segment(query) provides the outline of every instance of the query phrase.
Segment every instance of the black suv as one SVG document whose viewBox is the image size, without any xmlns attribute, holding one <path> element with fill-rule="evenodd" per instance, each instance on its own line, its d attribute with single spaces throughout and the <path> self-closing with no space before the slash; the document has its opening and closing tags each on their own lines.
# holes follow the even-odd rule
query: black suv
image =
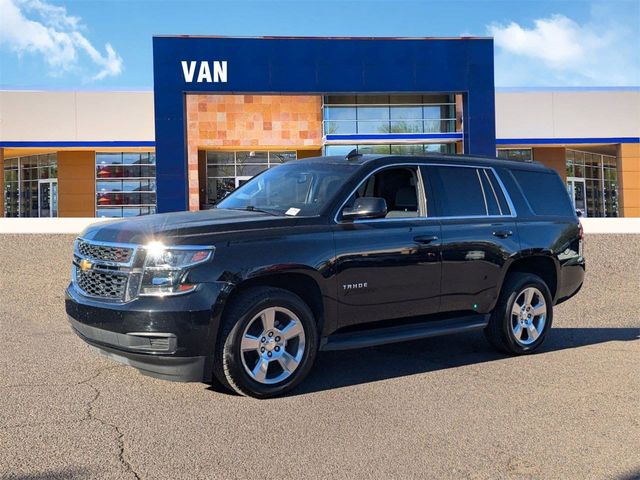
<svg viewBox="0 0 640 480">
<path fill-rule="evenodd" d="M 283 394 L 301 382 L 308 373 L 319 350 L 350 349 L 478 329 L 483 330 L 493 346 L 509 354 L 528 354 L 541 345 L 552 323 L 553 306 L 575 295 L 583 283 L 582 230 L 562 180 L 555 172 L 539 164 L 462 156 L 427 157 L 352 155 L 345 157 L 322 157 L 293 161 L 263 172 L 225 198 L 213 210 L 155 215 L 89 226 L 75 242 L 72 281 L 66 292 L 66 308 L 72 327 L 80 337 L 110 357 L 161 378 L 188 381 L 211 381 L 214 377 L 237 393 L 262 398 Z"/>
</svg>

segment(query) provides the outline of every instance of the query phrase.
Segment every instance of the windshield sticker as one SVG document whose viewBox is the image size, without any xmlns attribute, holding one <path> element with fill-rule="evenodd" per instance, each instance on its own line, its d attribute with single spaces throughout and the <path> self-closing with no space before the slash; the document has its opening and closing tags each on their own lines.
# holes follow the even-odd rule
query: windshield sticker
<svg viewBox="0 0 640 480">
<path fill-rule="evenodd" d="M 300 209 L 291 207 L 293 208 L 289 208 L 285 213 L 285 215 L 294 216 L 296 216 L 300 211 Z"/>
</svg>

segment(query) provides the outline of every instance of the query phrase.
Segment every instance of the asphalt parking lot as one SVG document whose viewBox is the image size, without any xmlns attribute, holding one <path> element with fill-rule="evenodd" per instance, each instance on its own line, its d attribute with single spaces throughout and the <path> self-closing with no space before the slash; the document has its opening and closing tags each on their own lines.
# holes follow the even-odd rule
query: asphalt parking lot
<svg viewBox="0 0 640 480">
<path fill-rule="evenodd" d="M 63 290 L 69 278 L 72 235 L 0 235 L 0 477 L 15 479 L 74 478 L 496 478 L 640 478 L 640 239 L 640 235 L 592 235 L 587 237 L 588 276 L 584 288 L 575 299 L 556 308 L 553 331 L 538 354 L 513 359 L 493 352 L 479 332 L 353 351 L 322 353 L 309 379 L 290 397 L 260 401 L 222 393 L 204 384 L 180 384 L 151 379 L 99 356 L 71 332 L 64 313 Z"/>
</svg>

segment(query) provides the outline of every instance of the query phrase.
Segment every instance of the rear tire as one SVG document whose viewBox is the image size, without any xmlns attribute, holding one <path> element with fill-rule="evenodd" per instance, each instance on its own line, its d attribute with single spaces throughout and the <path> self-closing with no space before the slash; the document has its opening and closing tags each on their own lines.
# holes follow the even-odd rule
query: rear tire
<svg viewBox="0 0 640 480">
<path fill-rule="evenodd" d="M 316 322 L 311 310 L 300 297 L 286 290 L 272 287 L 253 287 L 239 294 L 225 310 L 214 356 L 213 374 L 222 384 L 242 395 L 258 398 L 268 398 L 282 395 L 297 386 L 308 375 L 317 354 L 318 336 Z"/>
<path fill-rule="evenodd" d="M 547 285 L 541 278 L 534 274 L 517 272 L 508 275 L 505 281 L 497 304 L 484 331 L 489 342 L 499 351 L 513 355 L 519 355 L 531 353 L 541 345 L 552 323 L 553 317 L 553 308 L 551 294 Z"/>
</svg>

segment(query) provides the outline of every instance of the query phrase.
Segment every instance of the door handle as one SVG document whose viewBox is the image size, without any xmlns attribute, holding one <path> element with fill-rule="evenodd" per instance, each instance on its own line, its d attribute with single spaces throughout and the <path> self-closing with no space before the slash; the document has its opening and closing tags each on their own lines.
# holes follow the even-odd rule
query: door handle
<svg viewBox="0 0 640 480">
<path fill-rule="evenodd" d="M 424 244 L 429 244 L 433 242 L 438 240 L 438 236 L 433 235 L 431 236 L 426 235 L 424 236 L 418 236 L 414 237 L 414 241 L 417 243 Z"/>
<path fill-rule="evenodd" d="M 493 235 L 499 238 L 505 238 L 509 237 L 514 234 L 513 233 L 511 230 L 498 230 L 493 232 Z"/>
</svg>

